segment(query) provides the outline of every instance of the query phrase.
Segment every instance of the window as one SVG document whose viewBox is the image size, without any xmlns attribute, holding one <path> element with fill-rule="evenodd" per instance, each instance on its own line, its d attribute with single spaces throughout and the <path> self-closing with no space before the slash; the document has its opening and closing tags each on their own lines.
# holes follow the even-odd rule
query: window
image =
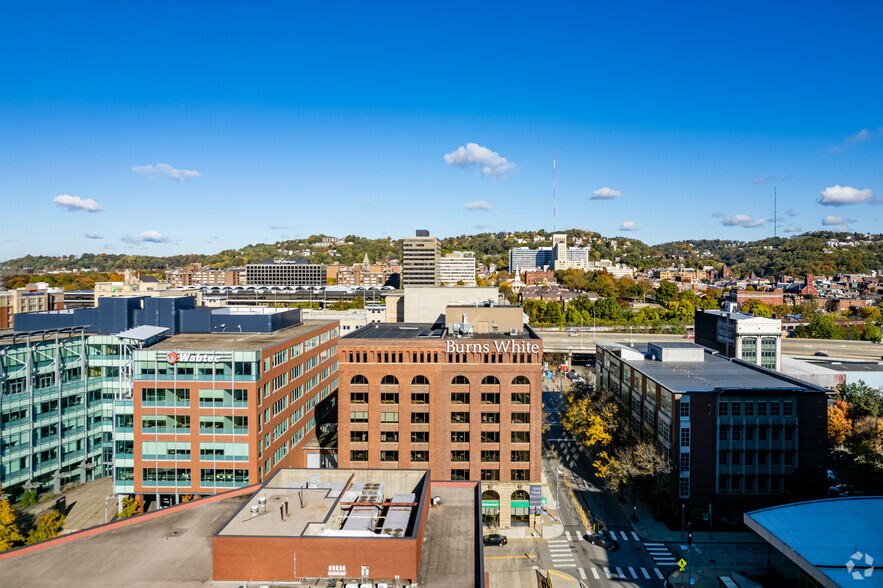
<svg viewBox="0 0 883 588">
<path fill-rule="evenodd" d="M 791 441 L 793 440 L 793 436 L 794 428 L 792 427 L 785 427 L 784 430 L 784 440 L 787 441 Z"/>
<path fill-rule="evenodd" d="M 511 441 L 514 443 L 528 443 L 530 439 L 529 440 L 530 435 L 529 431 L 511 431 Z"/>
<path fill-rule="evenodd" d="M 781 428 L 777 426 L 775 426 L 771 428 L 771 440 L 774 441 L 778 441 L 780 440 L 781 432 L 780 434 Z"/>
<path fill-rule="evenodd" d="M 381 404 L 398 404 L 399 398 L 399 393 L 385 392 L 381 394 Z"/>
<path fill-rule="evenodd" d="M 359 423 L 368 422 L 368 411 L 363 412 L 357 411 L 351 411 L 351 415 L 350 420 L 351 423 Z"/>
<path fill-rule="evenodd" d="M 428 462 L 429 458 L 429 452 L 424 450 L 418 450 L 414 451 L 411 451 L 411 462 Z"/>
<path fill-rule="evenodd" d="M 511 420 L 512 424 L 530 424 L 530 413 L 526 412 L 512 412 L 511 415 Z"/>
<path fill-rule="evenodd" d="M 725 417 L 729 416 L 729 407 L 728 402 L 724 401 L 720 401 L 718 407 L 718 417 Z"/>
<path fill-rule="evenodd" d="M 411 405 L 420 404 L 429 404 L 429 393 L 411 393 Z"/>
<path fill-rule="evenodd" d="M 451 392 L 451 404 L 469 404 L 469 392 Z"/>
<path fill-rule="evenodd" d="M 690 491 L 690 477 L 679 478 L 679 498 L 688 498 Z"/>
<path fill-rule="evenodd" d="M 526 450 L 512 450 L 511 453 L 511 462 L 530 462 L 530 452 Z"/>
<path fill-rule="evenodd" d="M 464 376 L 460 375 L 454 377 L 452 381 L 452 385 L 468 385 L 469 383 L 468 379 Z"/>
<path fill-rule="evenodd" d="M 350 455 L 351 453 L 350 460 L 354 462 L 365 461 L 369 460 L 368 459 L 368 450 L 351 450 Z"/>
<path fill-rule="evenodd" d="M 429 413 L 423 412 L 415 412 L 411 414 L 411 424 L 429 424 Z"/>
<path fill-rule="evenodd" d="M 429 435 L 428 431 L 411 431 L 411 443 L 429 443 Z"/>
<path fill-rule="evenodd" d="M 784 416 L 788 417 L 793 416 L 793 402 L 791 401 L 784 401 L 783 404 L 783 416 Z"/>
<path fill-rule="evenodd" d="M 754 402 L 747 401 L 745 402 L 744 403 L 744 416 L 749 417 L 753 417 L 754 415 Z"/>
<path fill-rule="evenodd" d="M 731 404 L 731 416 L 736 417 L 737 417 L 741 416 L 741 402 L 735 401 L 734 400 Z"/>
<path fill-rule="evenodd" d="M 469 417 L 470 413 L 466 412 L 452 412 L 451 415 L 451 423 L 469 423 Z"/>
<path fill-rule="evenodd" d="M 680 447 L 690 447 L 690 428 L 681 428 L 680 431 Z"/>
<path fill-rule="evenodd" d="M 351 381 L 351 385 L 366 385 L 369 383 L 368 382 L 367 378 L 363 375 L 356 375 L 352 377 Z"/>
<path fill-rule="evenodd" d="M 368 442 L 368 431 L 351 431 L 351 442 Z"/>
<path fill-rule="evenodd" d="M 765 401 L 758 401 L 757 404 L 757 416 L 761 417 L 763 416 L 767 416 L 767 402 Z"/>
<path fill-rule="evenodd" d="M 679 465 L 680 471 L 685 472 L 690 472 L 690 453 L 681 453 L 679 457 Z"/>
<path fill-rule="evenodd" d="M 733 451 L 731 457 L 732 465 L 735 466 L 741 466 L 742 464 L 742 452 L 740 451 Z"/>
<path fill-rule="evenodd" d="M 499 393 L 495 392 L 481 392 L 481 404 L 490 404 L 494 405 L 499 404 L 500 397 Z"/>
<path fill-rule="evenodd" d="M 481 422 L 484 424 L 500 424 L 500 413 L 494 412 L 481 412 Z"/>
<path fill-rule="evenodd" d="M 429 379 L 422 375 L 417 375 L 412 379 L 411 383 L 412 387 L 414 385 L 429 385 Z"/>
<path fill-rule="evenodd" d="M 768 427 L 763 426 L 759 426 L 761 427 L 758 427 L 758 440 L 761 441 L 766 441 L 768 436 Z"/>
<path fill-rule="evenodd" d="M 387 375 L 383 377 L 381 381 L 381 385 L 398 385 L 398 381 L 396 377 L 392 375 Z"/>
<path fill-rule="evenodd" d="M 481 383 L 483 385 L 499 385 L 500 383 L 498 379 L 494 376 L 490 375 L 492 376 L 488 376 L 484 377 Z"/>
<path fill-rule="evenodd" d="M 351 404 L 368 404 L 368 392 L 350 392 L 350 400 Z"/>
<path fill-rule="evenodd" d="M 719 453 L 719 465 L 724 466 L 728 465 L 728 457 L 729 453 L 727 451 L 723 451 Z"/>
<path fill-rule="evenodd" d="M 727 426 L 721 426 L 719 430 L 719 440 L 722 441 L 727 441 L 729 437 L 729 427 Z"/>
<path fill-rule="evenodd" d="M 398 450 L 382 450 L 380 453 L 380 462 L 398 462 Z"/>
<path fill-rule="evenodd" d="M 530 404 L 530 392 L 513 392 L 512 395 L 512 404 Z"/>
<path fill-rule="evenodd" d="M 690 418 L 690 402 L 684 402 L 683 399 L 679 403 L 679 413 L 681 418 Z"/>
<path fill-rule="evenodd" d="M 527 481 L 529 478 L 530 471 L 522 469 L 512 469 L 510 472 L 510 477 L 512 481 Z"/>
<path fill-rule="evenodd" d="M 451 480 L 469 480 L 469 469 L 451 469 Z"/>
<path fill-rule="evenodd" d="M 529 380 L 526 376 L 520 375 L 515 377 L 512 381 L 512 385 L 528 385 L 530 384 Z"/>
<path fill-rule="evenodd" d="M 742 439 L 742 428 L 735 425 L 732 429 L 732 440 L 735 441 L 741 441 Z"/>
<path fill-rule="evenodd" d="M 771 401 L 769 407 L 770 405 L 770 416 L 776 416 L 774 417 L 780 416 L 780 403 L 777 401 Z"/>
<path fill-rule="evenodd" d="M 499 443 L 499 431 L 481 431 L 480 434 L 481 443 Z"/>
<path fill-rule="evenodd" d="M 499 462 L 500 452 L 497 450 L 481 450 L 481 462 Z"/>
<path fill-rule="evenodd" d="M 745 440 L 748 441 L 754 441 L 755 433 L 755 427 L 751 426 L 747 426 L 745 429 Z"/>
<path fill-rule="evenodd" d="M 469 450 L 451 450 L 451 461 L 456 462 L 469 462 Z"/>
<path fill-rule="evenodd" d="M 469 431 L 451 431 L 451 443 L 469 443 Z"/>
<path fill-rule="evenodd" d="M 399 412 L 381 412 L 381 422 L 394 423 L 399 423 Z"/>
<path fill-rule="evenodd" d="M 397 431 L 380 431 L 380 442 L 398 442 L 399 438 L 399 435 Z"/>
<path fill-rule="evenodd" d="M 793 466 L 793 453 L 789 451 L 784 453 L 784 465 L 787 466 Z"/>
<path fill-rule="evenodd" d="M 481 481 L 499 481 L 500 477 L 499 470 L 495 469 L 481 469 Z"/>
</svg>

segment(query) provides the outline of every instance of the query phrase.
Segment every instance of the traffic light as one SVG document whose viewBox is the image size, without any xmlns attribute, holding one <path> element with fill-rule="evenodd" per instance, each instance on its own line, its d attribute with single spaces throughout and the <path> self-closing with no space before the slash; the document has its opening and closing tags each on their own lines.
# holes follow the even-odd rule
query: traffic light
<svg viewBox="0 0 883 588">
<path fill-rule="evenodd" d="M 687 526 L 687 542 L 688 546 L 692 545 L 693 538 L 692 531 L 692 523 L 688 523 Z"/>
</svg>

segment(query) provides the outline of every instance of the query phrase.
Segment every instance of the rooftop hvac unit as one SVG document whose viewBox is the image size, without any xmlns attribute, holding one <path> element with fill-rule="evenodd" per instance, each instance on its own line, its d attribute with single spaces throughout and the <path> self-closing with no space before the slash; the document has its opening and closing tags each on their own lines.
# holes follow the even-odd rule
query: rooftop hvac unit
<svg viewBox="0 0 883 588">
<path fill-rule="evenodd" d="M 509 335 L 515 337 L 513 336 L 517 336 L 518 332 L 516 328 L 511 328 L 509 331 Z"/>
</svg>

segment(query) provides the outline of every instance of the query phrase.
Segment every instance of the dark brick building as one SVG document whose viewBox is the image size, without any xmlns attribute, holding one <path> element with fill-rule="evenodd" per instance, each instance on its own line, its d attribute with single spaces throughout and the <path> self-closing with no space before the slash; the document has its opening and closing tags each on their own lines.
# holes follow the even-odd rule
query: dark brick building
<svg viewBox="0 0 883 588">
<path fill-rule="evenodd" d="M 745 511 L 825 495 L 826 390 L 737 359 L 731 361 L 691 343 L 661 343 L 631 346 L 598 342 L 595 385 L 609 392 L 619 405 L 623 427 L 631 437 L 654 440 L 661 451 L 670 456 L 672 465 L 671 484 L 671 513 L 712 508 L 714 521 L 737 523 Z"/>
</svg>

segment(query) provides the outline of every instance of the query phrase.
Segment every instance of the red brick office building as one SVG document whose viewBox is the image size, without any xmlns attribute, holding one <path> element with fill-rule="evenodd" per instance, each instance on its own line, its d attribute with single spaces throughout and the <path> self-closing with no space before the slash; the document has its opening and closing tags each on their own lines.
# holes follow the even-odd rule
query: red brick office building
<svg viewBox="0 0 883 588">
<path fill-rule="evenodd" d="M 483 488 L 483 513 L 487 519 L 503 527 L 529 524 L 528 495 L 531 483 L 539 483 L 541 466 L 542 384 L 542 340 L 530 327 L 521 325 L 521 307 L 508 307 L 517 311 L 517 327 L 512 320 L 499 320 L 507 307 L 472 309 L 473 317 L 487 311 L 497 318 L 479 321 L 469 334 L 454 332 L 461 323 L 442 325 L 414 324 L 372 324 L 340 338 L 339 467 L 396 468 L 429 468 L 434 480 L 480 480 Z"/>
</svg>

